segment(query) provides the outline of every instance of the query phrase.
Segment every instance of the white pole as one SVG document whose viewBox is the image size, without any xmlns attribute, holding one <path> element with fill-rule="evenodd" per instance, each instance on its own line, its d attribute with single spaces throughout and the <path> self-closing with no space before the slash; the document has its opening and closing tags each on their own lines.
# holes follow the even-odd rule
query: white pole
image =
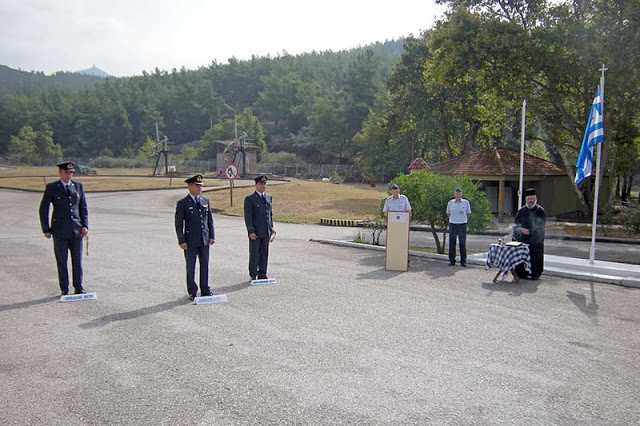
<svg viewBox="0 0 640 426">
<path fill-rule="evenodd" d="M 595 247 L 596 239 L 597 221 L 598 203 L 600 184 L 600 175 L 601 157 L 603 141 L 597 145 L 597 155 L 596 159 L 597 163 L 596 168 L 596 176 L 594 196 L 593 209 L 592 234 L 589 263 L 593 265 L 595 261 Z M 605 86 L 604 88 L 605 78 L 604 76 L 606 69 L 604 63 L 601 69 L 602 72 L 600 84 L 600 96 L 601 112 L 603 119 L 603 129 L 604 127 L 604 100 Z"/>
<path fill-rule="evenodd" d="M 519 200 L 518 209 L 522 208 L 523 202 L 523 185 L 524 165 L 525 143 L 525 138 L 526 116 L 526 98 L 523 102 L 522 112 L 521 127 L 521 141 L 520 164 L 519 191 Z"/>
</svg>

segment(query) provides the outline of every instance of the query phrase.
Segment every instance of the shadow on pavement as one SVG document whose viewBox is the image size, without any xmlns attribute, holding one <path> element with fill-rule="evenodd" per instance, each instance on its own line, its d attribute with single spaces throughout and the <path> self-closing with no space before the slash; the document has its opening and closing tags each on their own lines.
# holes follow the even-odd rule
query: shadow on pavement
<svg viewBox="0 0 640 426">
<path fill-rule="evenodd" d="M 482 288 L 490 291 L 490 296 L 494 291 L 505 292 L 512 296 L 519 296 L 526 293 L 536 293 L 541 280 L 525 280 L 521 279 L 519 283 L 517 283 L 510 281 L 500 281 L 496 283 L 490 282 L 486 282 L 482 283 Z"/>
<path fill-rule="evenodd" d="M 403 271 L 387 271 L 383 268 L 363 273 L 358 273 L 356 279 L 361 280 L 388 280 L 396 277 L 406 272 Z"/>
<path fill-rule="evenodd" d="M 248 280 L 236 284 L 217 288 L 213 287 L 212 291 L 214 295 L 229 293 L 239 291 L 243 289 L 247 288 L 251 285 L 250 284 Z"/>
<path fill-rule="evenodd" d="M 572 303 L 582 312 L 591 318 L 597 317 L 599 307 L 596 300 L 595 289 L 592 281 L 590 284 L 590 300 L 591 301 L 587 302 L 587 297 L 583 294 L 578 293 L 571 291 L 567 291 L 567 296 Z"/>
<path fill-rule="evenodd" d="M 79 325 L 80 327 L 86 329 L 98 327 L 102 327 L 114 322 L 134 319 L 140 317 L 170 310 L 179 306 L 190 304 L 193 302 L 186 297 L 182 297 L 177 300 L 156 305 L 137 309 L 136 310 L 107 315 Z"/>
<path fill-rule="evenodd" d="M 367 272 L 358 273 L 356 279 L 361 280 L 388 280 L 396 277 L 404 273 L 403 271 L 386 271 L 384 267 L 385 263 L 385 256 L 376 255 L 360 259 L 359 264 L 366 266 L 376 266 L 380 268 Z"/>
<path fill-rule="evenodd" d="M 10 304 L 4 305 L 0 305 L 0 312 L 18 309 L 26 308 L 59 300 L 61 296 L 52 296 L 48 297 L 34 300 L 21 302 Z"/>
<path fill-rule="evenodd" d="M 451 277 L 456 274 L 456 272 L 465 270 L 466 269 L 458 265 L 459 266 L 450 266 L 446 263 L 438 261 L 429 261 L 428 263 L 424 261 L 424 267 L 418 269 L 424 269 L 424 271 L 429 278 L 434 280 Z"/>
</svg>

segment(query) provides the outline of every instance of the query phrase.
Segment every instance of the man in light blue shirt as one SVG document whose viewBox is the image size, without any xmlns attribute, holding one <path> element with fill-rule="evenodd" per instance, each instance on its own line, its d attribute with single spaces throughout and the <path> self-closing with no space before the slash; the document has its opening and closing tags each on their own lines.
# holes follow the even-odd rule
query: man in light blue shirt
<svg viewBox="0 0 640 426">
<path fill-rule="evenodd" d="M 411 212 L 412 208 L 408 199 L 405 195 L 399 194 L 399 188 L 397 184 L 393 184 L 391 187 L 392 195 L 388 197 L 385 201 L 383 209 L 386 219 L 389 211 L 407 211 Z"/>
<path fill-rule="evenodd" d="M 446 212 L 449 218 L 449 265 L 454 267 L 456 254 L 456 237 L 458 238 L 460 250 L 460 260 L 461 266 L 466 267 L 466 245 L 467 225 L 468 219 L 471 214 L 471 208 L 468 200 L 462 198 L 462 189 L 458 187 L 454 191 L 454 199 L 450 200 L 447 205 Z"/>
</svg>

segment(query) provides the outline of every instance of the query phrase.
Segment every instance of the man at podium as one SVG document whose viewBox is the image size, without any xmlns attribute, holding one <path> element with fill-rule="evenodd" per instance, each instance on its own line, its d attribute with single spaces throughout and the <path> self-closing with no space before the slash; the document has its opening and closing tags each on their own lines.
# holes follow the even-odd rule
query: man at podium
<svg viewBox="0 0 640 426">
<path fill-rule="evenodd" d="M 409 249 L 409 233 L 412 207 L 407 197 L 399 193 L 399 188 L 396 183 L 391 186 L 392 195 L 385 200 L 383 211 L 385 215 L 387 226 L 386 253 L 385 266 L 385 270 L 401 271 L 406 271 L 408 267 L 409 259 L 408 253 Z"/>
<path fill-rule="evenodd" d="M 388 197 L 385 201 L 383 209 L 386 219 L 389 211 L 407 211 L 411 212 L 412 208 L 408 199 L 406 196 L 399 193 L 399 187 L 396 183 L 391 186 L 392 195 Z"/>
</svg>

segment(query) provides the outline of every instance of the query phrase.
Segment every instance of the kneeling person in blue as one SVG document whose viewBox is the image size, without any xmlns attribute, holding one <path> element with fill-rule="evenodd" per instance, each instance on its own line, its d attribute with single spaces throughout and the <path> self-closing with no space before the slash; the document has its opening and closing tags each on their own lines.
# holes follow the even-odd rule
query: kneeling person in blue
<svg viewBox="0 0 640 426">
<path fill-rule="evenodd" d="M 186 280 L 188 293 L 192 301 L 196 297 L 198 288 L 195 282 L 195 271 L 196 257 L 199 261 L 200 273 L 200 283 L 201 296 L 211 296 L 211 290 L 209 286 L 208 279 L 210 245 L 215 243 L 214 223 L 209 200 L 201 195 L 204 175 L 198 174 L 185 180 L 188 185 L 189 195 L 178 201 L 175 214 L 175 227 L 179 245 L 184 251 L 186 263 Z"/>
<path fill-rule="evenodd" d="M 277 235 L 273 225 L 272 206 L 272 197 L 265 192 L 268 179 L 264 174 L 255 178 L 255 191 L 244 199 L 244 217 L 249 239 L 249 273 L 251 280 L 258 279 L 268 279 L 267 272 L 269 248 L 270 240 Z"/>
<path fill-rule="evenodd" d="M 68 264 L 68 254 L 71 253 L 73 277 L 73 284 L 76 295 L 85 293 L 83 286 L 82 255 L 82 237 L 88 234 L 88 208 L 82 184 L 71 179 L 75 169 L 75 165 L 72 161 L 58 164 L 60 180 L 47 184 L 40 204 L 39 213 L 42 231 L 48 240 L 53 236 L 54 250 L 57 265 L 59 284 L 62 295 L 67 295 L 69 289 Z M 49 210 L 52 203 L 53 212 L 50 224 L 49 220 Z"/>
</svg>

